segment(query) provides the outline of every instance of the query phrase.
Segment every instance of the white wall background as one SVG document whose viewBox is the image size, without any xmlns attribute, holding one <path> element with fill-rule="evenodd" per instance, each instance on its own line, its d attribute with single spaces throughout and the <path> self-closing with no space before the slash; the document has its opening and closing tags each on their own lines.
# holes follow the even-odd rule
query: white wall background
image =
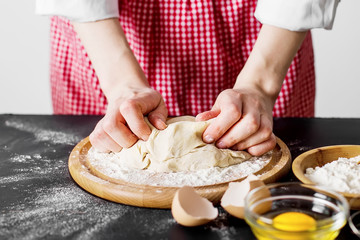
<svg viewBox="0 0 360 240">
<path fill-rule="evenodd" d="M 49 82 L 49 18 L 34 15 L 34 0 L 0 0 L 0 7 L 0 113 L 47 114 L 52 114 Z M 316 117 L 360 117 L 360 60 L 360 20 L 358 16 L 360 5 L 360 0 L 343 0 L 339 5 L 333 30 L 329 31 L 317 29 L 313 31 L 317 84 Z"/>
<path fill-rule="evenodd" d="M 35 113 L 39 114 L 52 113 L 50 96 L 49 77 L 49 21 L 47 17 L 34 16 L 34 0 L 1 0 L 0 3 L 0 99 L 0 113 Z"/>
<path fill-rule="evenodd" d="M 323 117 L 360 117 L 360 24 L 359 14 L 360 6 L 360 0 L 342 0 L 338 7 L 333 30 L 329 31 L 317 29 L 313 31 L 313 37 L 315 56 L 315 63 L 317 79 L 316 116 Z"/>
</svg>

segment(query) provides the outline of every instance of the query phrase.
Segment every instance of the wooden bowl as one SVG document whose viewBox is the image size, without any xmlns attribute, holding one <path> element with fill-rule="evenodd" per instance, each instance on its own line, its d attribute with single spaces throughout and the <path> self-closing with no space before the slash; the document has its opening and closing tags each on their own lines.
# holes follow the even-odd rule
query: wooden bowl
<svg viewBox="0 0 360 240">
<path fill-rule="evenodd" d="M 126 182 L 108 177 L 101 173 L 95 168 L 88 163 L 87 154 L 91 146 L 88 136 L 77 144 L 72 151 L 69 157 L 68 165 L 70 174 L 77 184 L 87 191 L 99 197 L 112 201 L 124 204 L 135 206 L 153 208 L 170 208 L 174 196 L 179 187 L 154 186 L 137 184 Z M 278 138 L 277 145 L 274 150 L 270 162 L 254 174 L 260 176 L 260 179 L 267 183 L 275 182 L 290 171 L 291 165 L 291 155 L 289 150 L 285 143 Z M 228 182 L 225 182 L 212 185 L 196 186 L 194 187 L 197 193 L 216 204 L 218 203 L 228 186 Z M 246 177 L 235 180 L 236 181 L 241 181 Z"/>
<path fill-rule="evenodd" d="M 307 168 L 314 168 L 318 166 L 320 167 L 341 157 L 346 158 L 352 158 L 360 155 L 360 145 L 337 145 L 333 146 L 329 146 L 317 148 L 306 152 L 300 155 L 293 161 L 292 168 L 293 172 L 298 179 L 302 182 L 306 184 L 316 184 L 306 177 L 305 174 Z M 360 209 L 360 194 L 353 194 L 342 192 L 341 193 L 348 201 L 351 209 Z"/>
</svg>

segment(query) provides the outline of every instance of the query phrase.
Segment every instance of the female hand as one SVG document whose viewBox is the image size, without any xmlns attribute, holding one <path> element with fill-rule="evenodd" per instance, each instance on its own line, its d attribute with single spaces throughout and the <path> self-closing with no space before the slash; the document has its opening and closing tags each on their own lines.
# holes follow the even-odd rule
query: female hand
<svg viewBox="0 0 360 240">
<path fill-rule="evenodd" d="M 204 112 L 198 115 L 196 119 L 202 121 L 214 118 L 203 134 L 203 140 L 208 143 L 215 142 L 216 146 L 220 148 L 230 148 L 234 150 L 246 150 L 251 154 L 255 156 L 261 155 L 273 149 L 276 144 L 276 140 L 275 136 L 272 132 L 273 127 L 272 114 L 273 101 L 260 92 L 252 89 L 242 88 L 244 89 L 228 89 L 220 93 L 213 107 L 210 111 Z"/>
<path fill-rule="evenodd" d="M 148 115 L 149 122 L 159 129 L 166 129 L 166 124 L 165 123 L 168 112 L 162 97 L 160 93 L 150 88 L 142 88 L 140 89 L 128 89 L 120 94 L 120 96 L 113 101 L 109 103 L 107 111 L 105 115 L 98 123 L 89 137 L 92 144 L 97 150 L 105 152 L 111 151 L 114 152 L 118 152 L 123 148 L 130 148 L 138 139 L 147 140 L 151 132 L 149 127 L 144 120 L 144 115 Z"/>
<path fill-rule="evenodd" d="M 123 147 L 127 148 L 131 146 L 139 139 L 146 140 L 151 132 L 149 127 L 144 120 L 144 115 L 148 115 L 149 120 L 157 129 L 164 129 L 167 116 L 167 110 L 161 95 L 150 87 L 146 77 L 140 65 L 134 55 L 127 41 L 123 30 L 117 17 L 93 22 L 80 23 L 74 22 L 73 25 L 90 58 L 98 76 L 101 88 L 108 100 L 108 105 L 106 114 L 99 122 L 89 137 L 92 144 L 95 148 L 101 151 L 111 151 L 116 152 L 120 151 Z"/>
<path fill-rule="evenodd" d="M 252 51 L 238 77 L 233 89 L 229 89 L 222 92 L 218 97 L 211 111 L 202 113 L 197 116 L 197 120 L 206 120 L 215 118 L 203 133 L 203 140 L 208 143 L 215 142 L 219 148 L 231 148 L 235 150 L 243 150 L 247 149 L 249 153 L 256 156 L 261 155 L 274 148 L 276 144 L 276 139 L 273 133 L 272 109 L 277 98 L 288 69 L 307 32 L 294 32 L 264 24 L 261 29 Z"/>
</svg>

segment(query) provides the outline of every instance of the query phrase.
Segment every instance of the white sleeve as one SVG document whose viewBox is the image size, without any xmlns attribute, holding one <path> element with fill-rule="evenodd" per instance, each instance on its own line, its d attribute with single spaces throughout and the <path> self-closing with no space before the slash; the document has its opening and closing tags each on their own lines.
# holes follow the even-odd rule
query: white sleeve
<svg viewBox="0 0 360 240">
<path fill-rule="evenodd" d="M 303 31 L 315 28 L 331 29 L 333 25 L 337 6 L 340 0 L 258 0 L 255 16 L 261 23 L 275 26 L 293 31 Z"/>
<path fill-rule="evenodd" d="M 118 0 L 36 0 L 36 8 L 35 13 L 41 15 L 53 15 L 66 17 L 72 21 L 79 22 L 88 22 L 95 21 L 103 19 L 112 18 L 119 18 Z"/>
</svg>

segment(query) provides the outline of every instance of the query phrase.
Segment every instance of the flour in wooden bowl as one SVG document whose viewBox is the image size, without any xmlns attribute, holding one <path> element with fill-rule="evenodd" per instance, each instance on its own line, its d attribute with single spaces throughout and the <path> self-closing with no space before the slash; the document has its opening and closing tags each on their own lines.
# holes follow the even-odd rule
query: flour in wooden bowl
<svg viewBox="0 0 360 240">
<path fill-rule="evenodd" d="M 305 176 L 310 180 L 316 184 L 319 185 L 330 188 L 336 191 L 348 193 L 353 194 L 360 194 L 360 155 L 353 158 L 339 158 L 339 159 L 326 164 L 322 167 L 308 168 L 306 170 Z"/>
<path fill-rule="evenodd" d="M 130 168 L 123 164 L 124 159 L 120 159 L 118 154 L 114 153 L 102 153 L 97 151 L 92 147 L 88 152 L 87 157 L 90 164 L 103 174 L 111 178 L 135 184 L 157 186 L 162 186 L 175 187 L 187 185 L 190 186 L 198 186 L 211 185 L 236 180 L 245 177 L 262 169 L 270 160 L 273 152 L 271 151 L 259 157 L 253 157 L 246 161 L 223 168 L 219 167 L 214 167 L 192 171 L 168 172 L 156 172 L 146 169 L 143 170 Z"/>
</svg>

